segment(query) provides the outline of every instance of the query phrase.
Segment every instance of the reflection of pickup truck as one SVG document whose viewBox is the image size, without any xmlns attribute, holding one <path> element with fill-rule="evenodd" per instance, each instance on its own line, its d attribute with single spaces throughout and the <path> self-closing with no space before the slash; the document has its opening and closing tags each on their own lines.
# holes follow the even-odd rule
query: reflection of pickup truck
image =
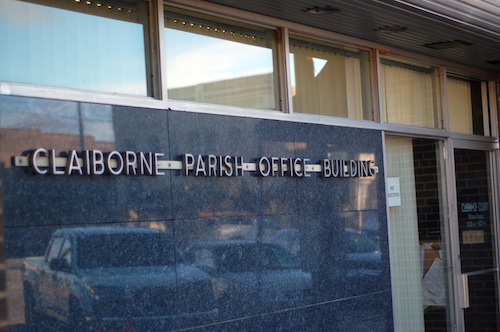
<svg viewBox="0 0 500 332">
<path fill-rule="evenodd" d="M 162 231 L 142 228 L 95 227 L 89 228 L 60 229 L 55 232 L 43 257 L 26 258 L 24 264 L 24 295 L 26 324 L 29 330 L 35 330 L 42 322 L 59 321 L 72 330 L 90 329 L 133 330 L 166 330 L 185 327 L 187 323 L 208 322 L 217 312 L 213 290 L 211 281 L 205 273 L 193 267 L 175 263 L 173 243 Z"/>
<path fill-rule="evenodd" d="M 218 226 L 216 232 L 216 238 L 219 240 L 251 240 L 255 241 L 259 240 L 262 242 L 275 244 L 280 246 L 292 253 L 297 254 L 300 248 L 299 231 L 297 228 L 287 227 L 281 227 L 279 223 L 272 219 L 268 218 L 262 218 L 258 220 L 249 218 L 237 221 L 236 223 L 225 223 Z"/>
</svg>

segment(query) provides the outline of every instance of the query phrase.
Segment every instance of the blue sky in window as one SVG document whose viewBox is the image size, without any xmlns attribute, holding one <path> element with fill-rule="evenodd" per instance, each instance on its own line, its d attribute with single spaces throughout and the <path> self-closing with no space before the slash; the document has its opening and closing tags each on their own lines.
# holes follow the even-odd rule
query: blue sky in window
<svg viewBox="0 0 500 332">
<path fill-rule="evenodd" d="M 166 28 L 165 33 L 165 39 L 167 59 L 167 84 L 169 89 L 182 87 L 193 86 L 199 84 L 270 73 L 274 72 L 272 50 L 268 48 L 192 33 Z"/>
<path fill-rule="evenodd" d="M 0 5 L 0 44 L 3 48 L 0 57 L 0 80 L 92 90 L 141 95 L 146 95 L 146 74 L 143 25 L 139 24 L 50 7 L 12 0 L 1 0 Z"/>
</svg>

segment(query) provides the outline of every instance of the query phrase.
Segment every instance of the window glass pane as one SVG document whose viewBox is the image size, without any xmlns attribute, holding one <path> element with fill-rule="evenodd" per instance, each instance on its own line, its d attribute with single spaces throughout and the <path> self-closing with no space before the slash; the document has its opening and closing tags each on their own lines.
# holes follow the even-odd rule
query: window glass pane
<svg viewBox="0 0 500 332">
<path fill-rule="evenodd" d="M 484 270 L 496 267 L 495 246 L 495 235 L 491 197 L 491 189 L 490 184 L 491 178 L 489 164 L 489 152 L 460 149 L 455 149 L 455 165 L 458 209 L 457 213 L 459 226 L 460 238 L 461 263 L 462 273 Z"/>
<path fill-rule="evenodd" d="M 456 178 L 457 211 L 460 252 L 460 271 L 467 279 L 468 306 L 464 310 L 465 331 L 499 331 L 500 316 L 498 302 L 498 271 L 497 220 L 495 212 L 492 183 L 491 152 L 474 150 L 454 149 L 454 155 Z"/>
<path fill-rule="evenodd" d="M 58 257 L 63 240 L 63 238 L 54 238 L 50 247 L 50 249 L 47 254 L 47 261 L 51 261 L 50 260 Z"/>
<path fill-rule="evenodd" d="M 386 122 L 423 127 L 437 128 L 441 127 L 441 118 L 439 109 L 438 94 L 437 71 L 433 67 L 418 65 L 393 59 L 388 57 L 381 58 L 381 76 L 382 84 L 381 86 Z"/>
<path fill-rule="evenodd" d="M 246 27 L 229 22 L 211 18 L 189 16 L 183 13 L 166 12 L 165 34 L 168 96 L 171 99 L 265 109 L 276 109 L 275 80 L 273 53 L 274 35 L 269 31 L 252 27 Z"/>
<path fill-rule="evenodd" d="M 69 0 L 40 0 L 28 2 L 13 0 L 1 0 L 0 5 L 0 44 L 2 48 L 0 55 L 0 63 L 9 65 L 0 65 L 0 81 L 7 81 L 137 95 L 147 95 L 147 90 L 144 30 L 145 10 L 146 2 L 137 3 L 112 1 L 92 2 Z"/>
<path fill-rule="evenodd" d="M 293 107 L 294 112 L 316 114 L 358 119 L 372 120 L 372 108 L 370 102 L 369 56 L 368 52 L 331 46 L 294 38 L 290 40 L 290 55 Z"/>
<path fill-rule="evenodd" d="M 480 135 L 489 135 L 489 114 L 488 103 L 487 86 L 486 82 L 483 82 L 448 76 L 447 81 L 447 89 L 448 107 L 450 122 L 450 130 L 458 133 Z"/>
</svg>

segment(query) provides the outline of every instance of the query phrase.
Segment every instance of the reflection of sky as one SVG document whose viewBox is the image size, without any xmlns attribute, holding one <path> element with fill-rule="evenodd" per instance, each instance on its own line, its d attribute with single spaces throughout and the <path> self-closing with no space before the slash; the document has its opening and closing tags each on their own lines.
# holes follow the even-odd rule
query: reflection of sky
<svg viewBox="0 0 500 332">
<path fill-rule="evenodd" d="M 322 71 L 326 64 L 327 64 L 328 60 L 312 57 L 313 62 L 314 72 L 314 77 L 317 77 L 321 71 Z M 290 59 L 291 85 L 296 87 L 295 61 L 295 55 L 292 53 L 290 53 Z"/>
<path fill-rule="evenodd" d="M 202 83 L 215 82 L 234 78 L 238 78 L 273 72 L 273 61 L 272 50 L 268 48 L 245 44 L 232 41 L 166 28 L 165 33 L 165 39 L 167 59 L 167 82 L 169 89 L 196 85 Z"/>
<path fill-rule="evenodd" d="M 81 106 L 82 118 L 84 131 L 84 135 L 89 135 L 95 137 L 96 140 L 102 142 L 114 142 L 114 129 L 112 115 L 113 117 L 113 110 L 112 106 L 108 105 L 100 105 L 80 104 Z"/>
<path fill-rule="evenodd" d="M 47 85 L 139 95 L 147 95 L 143 33 L 143 26 L 139 24 L 79 13 L 61 9 L 11 0 L 0 0 L 0 43 L 2 50 L 0 54 L 0 80 Z M 108 10 L 103 8 L 94 10 Z"/>
<path fill-rule="evenodd" d="M 46 101 L 46 103 L 42 103 L 38 100 L 28 99 L 9 98 L 2 101 L 0 105 L 0 128 L 38 129 L 45 133 L 75 135 L 79 135 L 80 126 L 79 125 L 78 104 L 73 102 Z M 81 104 L 81 113 L 84 135 L 93 136 L 97 141 L 104 142 L 114 142 L 114 131 L 112 119 L 112 106 L 106 105 L 101 105 Z"/>
</svg>

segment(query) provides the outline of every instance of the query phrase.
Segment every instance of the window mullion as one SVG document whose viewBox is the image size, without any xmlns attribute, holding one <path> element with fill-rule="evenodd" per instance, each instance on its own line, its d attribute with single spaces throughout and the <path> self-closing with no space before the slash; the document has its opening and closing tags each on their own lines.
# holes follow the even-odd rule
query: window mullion
<svg viewBox="0 0 500 332">
<path fill-rule="evenodd" d="M 288 29 L 285 27 L 277 30 L 277 57 L 279 84 L 279 89 L 280 111 L 287 113 L 293 113 L 293 104 L 291 99 L 292 97 L 291 87 L 290 72 L 290 63 L 289 56 L 290 52 L 289 45 L 289 34 Z"/>
<path fill-rule="evenodd" d="M 164 62 L 165 56 L 164 27 L 163 0 L 151 0 L 149 9 L 150 13 L 148 22 L 149 24 L 148 39 L 150 44 L 149 51 L 149 65 L 151 76 L 150 80 L 152 88 L 152 93 L 155 98 L 161 100 L 167 100 L 167 91 L 165 81 L 165 69 Z"/>
</svg>

